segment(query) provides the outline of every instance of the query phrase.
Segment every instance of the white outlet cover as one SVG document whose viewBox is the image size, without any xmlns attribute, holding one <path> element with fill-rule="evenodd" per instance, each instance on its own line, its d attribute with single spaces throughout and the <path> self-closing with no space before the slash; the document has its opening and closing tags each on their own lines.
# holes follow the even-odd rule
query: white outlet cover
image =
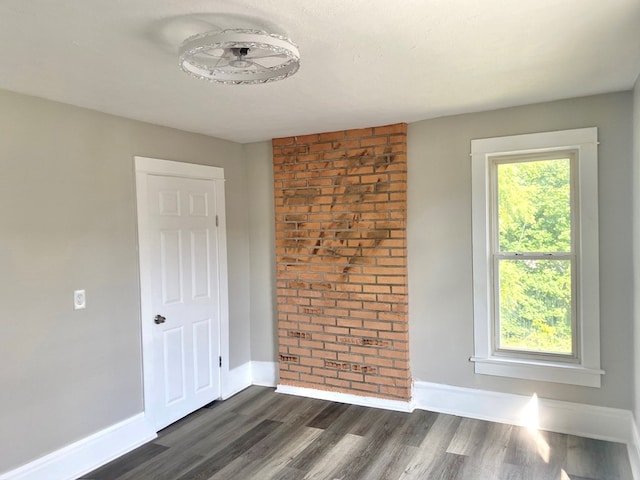
<svg viewBox="0 0 640 480">
<path fill-rule="evenodd" d="M 73 294 L 73 298 L 74 308 L 75 310 L 82 309 L 86 308 L 86 295 L 85 290 L 75 290 Z"/>
</svg>

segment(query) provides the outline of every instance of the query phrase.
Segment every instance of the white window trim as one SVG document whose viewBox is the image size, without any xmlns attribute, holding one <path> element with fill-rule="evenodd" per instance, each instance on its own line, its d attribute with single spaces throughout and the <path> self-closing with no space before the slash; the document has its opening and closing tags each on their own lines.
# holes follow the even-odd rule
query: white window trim
<svg viewBox="0 0 640 480">
<path fill-rule="evenodd" d="M 600 367 L 599 250 L 598 229 L 598 192 L 597 127 L 471 140 L 472 174 L 473 283 L 474 307 L 474 355 L 471 359 L 475 365 L 475 373 L 594 387 L 601 387 L 601 376 L 605 373 Z M 495 355 L 493 349 L 492 291 L 491 242 L 490 220 L 491 212 L 491 193 L 490 189 L 491 159 L 498 156 L 565 151 L 570 149 L 578 151 L 578 179 L 576 192 L 579 208 L 578 236 L 579 246 L 576 305 L 578 312 L 578 364 L 558 361 L 537 360 L 523 357 Z"/>
</svg>

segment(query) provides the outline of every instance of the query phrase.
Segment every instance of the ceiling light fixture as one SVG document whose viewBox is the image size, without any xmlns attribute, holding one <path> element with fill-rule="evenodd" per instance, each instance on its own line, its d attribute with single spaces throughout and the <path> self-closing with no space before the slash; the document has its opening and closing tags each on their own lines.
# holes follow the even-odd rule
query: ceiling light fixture
<svg viewBox="0 0 640 480">
<path fill-rule="evenodd" d="M 260 84 L 284 79 L 296 73 L 300 65 L 300 56 L 298 48 L 292 41 L 283 36 L 258 30 L 240 29 L 229 29 L 223 31 L 203 33 L 187 38 L 181 46 L 179 56 L 179 65 L 184 72 L 195 77 L 223 84 Z"/>
</svg>

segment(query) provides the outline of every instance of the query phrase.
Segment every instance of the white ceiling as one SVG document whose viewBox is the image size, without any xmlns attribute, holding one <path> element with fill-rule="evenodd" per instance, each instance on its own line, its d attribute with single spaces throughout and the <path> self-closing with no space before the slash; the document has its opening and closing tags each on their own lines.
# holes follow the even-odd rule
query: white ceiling
<svg viewBox="0 0 640 480">
<path fill-rule="evenodd" d="M 367 0 L 0 0 L 0 88 L 42 97 L 126 117 L 245 143 L 284 136 L 387 124 L 593 94 L 631 89 L 640 71 L 640 0 Z M 182 41 L 192 34 L 225 28 L 260 28 L 289 36 L 301 48 L 302 66 L 296 75 L 281 82 L 259 85 L 226 86 L 187 77 L 177 66 L 177 51 Z"/>
</svg>

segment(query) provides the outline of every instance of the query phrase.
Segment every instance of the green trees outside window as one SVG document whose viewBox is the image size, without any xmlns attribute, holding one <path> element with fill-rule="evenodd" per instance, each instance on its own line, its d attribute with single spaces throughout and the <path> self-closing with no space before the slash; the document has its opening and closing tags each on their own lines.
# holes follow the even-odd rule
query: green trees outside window
<svg viewBox="0 0 640 480">
<path fill-rule="evenodd" d="M 499 349 L 527 351 L 570 355 L 574 353 L 573 330 L 573 277 L 571 189 L 571 158 L 553 158 L 541 160 L 505 160 L 496 162 L 497 208 L 497 246 L 496 259 L 498 332 L 497 341 Z"/>
</svg>

